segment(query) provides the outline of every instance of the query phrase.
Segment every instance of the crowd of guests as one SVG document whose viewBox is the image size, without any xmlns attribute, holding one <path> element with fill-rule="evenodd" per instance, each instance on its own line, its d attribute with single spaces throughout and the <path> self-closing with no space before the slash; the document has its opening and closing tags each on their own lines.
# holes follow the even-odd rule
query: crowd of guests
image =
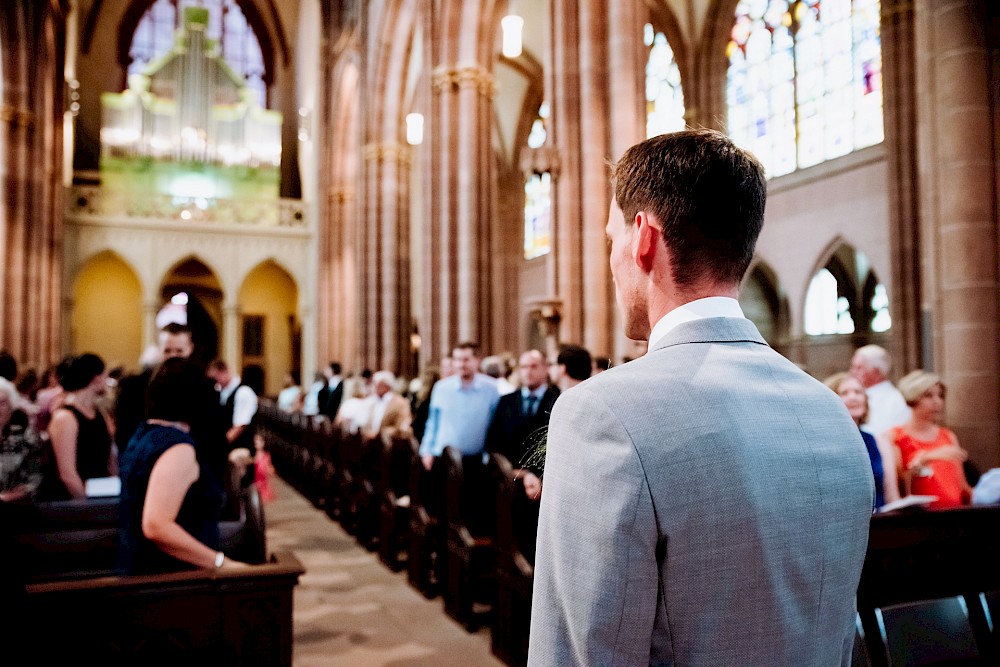
<svg viewBox="0 0 1000 667">
<path fill-rule="evenodd" d="M 239 487 L 230 482 L 242 479 L 256 448 L 253 425 L 263 387 L 263 370 L 249 365 L 241 377 L 231 372 L 224 361 L 214 360 L 207 368 L 191 358 L 195 349 L 190 328 L 172 323 L 161 331 L 157 348 L 144 356 L 144 370 L 134 375 L 110 374 L 101 358 L 93 354 L 69 355 L 40 381 L 33 373 L 18 374 L 17 362 L 11 355 L 0 352 L 0 502 L 14 506 L 33 502 L 87 498 L 89 483 L 119 481 L 120 516 L 119 567 L 125 573 L 152 573 L 204 567 L 244 567 L 225 558 L 219 548 L 219 522 Z"/>
<path fill-rule="evenodd" d="M 607 364 L 595 361 L 585 348 L 565 343 L 550 358 L 537 350 L 527 350 L 518 357 L 509 354 L 484 356 L 476 342 L 462 342 L 437 366 L 428 367 L 421 376 L 407 383 L 387 370 L 344 375 L 341 363 L 335 361 L 326 366 L 306 391 L 298 387 L 295 377 L 289 375 L 276 403 L 280 409 L 298 411 L 319 419 L 329 419 L 337 428 L 371 437 L 410 433 L 419 443 L 419 455 L 424 466 L 429 470 L 447 445 L 455 448 L 465 457 L 479 457 L 488 452 L 502 453 L 514 466 L 529 498 L 539 500 L 541 489 L 541 461 L 534 455 L 554 404 L 560 393 L 589 378 L 592 374 L 607 369 Z"/>
<path fill-rule="evenodd" d="M 941 423 L 944 414 L 946 387 L 940 376 L 920 369 L 908 373 L 895 385 L 890 381 L 891 359 L 887 351 L 878 345 L 867 345 L 856 350 L 848 371 L 828 377 L 825 383 L 842 398 L 851 416 L 859 427 L 871 461 L 876 487 L 876 506 L 881 507 L 908 497 L 932 508 L 950 508 L 971 504 L 973 492 L 969 476 L 978 477 L 956 435 Z"/>
<path fill-rule="evenodd" d="M 161 331 L 158 348 L 145 356 L 142 372 L 127 376 L 109 372 L 98 355 L 72 355 L 40 375 L 32 371 L 19 374 L 15 358 L 0 352 L 0 502 L 11 503 L 87 497 L 87 480 L 120 476 L 122 512 L 122 569 L 128 572 L 150 572 L 195 567 L 221 567 L 227 562 L 218 550 L 218 521 L 232 464 L 245 465 L 261 446 L 252 429 L 264 378 L 260 367 L 249 367 L 238 377 L 219 359 L 204 368 L 190 359 L 194 350 L 190 329 L 174 323 Z M 563 345 L 550 358 L 537 350 L 484 357 L 477 343 L 462 342 L 436 366 L 408 383 L 386 370 L 345 375 L 339 362 L 331 362 L 306 389 L 291 372 L 276 400 L 279 408 L 330 420 L 337 428 L 371 437 L 410 433 L 419 443 L 420 460 L 429 470 L 448 445 L 470 458 L 492 452 L 503 454 L 512 464 L 528 498 L 541 498 L 541 461 L 536 451 L 558 395 L 606 368 L 579 345 Z M 916 369 L 892 385 L 890 355 L 876 344 L 858 348 L 848 370 L 827 378 L 826 385 L 840 396 L 859 429 L 870 458 L 879 508 L 910 496 L 933 508 L 955 507 L 971 503 L 976 474 L 955 434 L 941 424 L 947 388 L 939 375 Z M 270 469 L 265 452 L 259 452 L 260 474 Z M 266 478 L 260 478 L 261 491 L 270 494 Z"/>
</svg>

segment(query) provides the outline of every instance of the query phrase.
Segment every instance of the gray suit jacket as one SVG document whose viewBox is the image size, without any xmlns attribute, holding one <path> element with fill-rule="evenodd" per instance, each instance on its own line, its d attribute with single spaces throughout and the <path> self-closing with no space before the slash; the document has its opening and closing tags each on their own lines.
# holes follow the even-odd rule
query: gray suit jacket
<svg viewBox="0 0 1000 667">
<path fill-rule="evenodd" d="M 600 374 L 569 391 L 557 401 L 551 416 L 538 537 L 528 665 L 532 667 L 666 665 L 692 666 L 749 665 L 820 667 L 850 664 L 855 615 L 855 595 L 865 554 L 874 492 L 873 474 L 863 441 L 840 398 L 768 347 L 750 320 L 713 317 L 679 325 L 642 358 Z"/>
</svg>

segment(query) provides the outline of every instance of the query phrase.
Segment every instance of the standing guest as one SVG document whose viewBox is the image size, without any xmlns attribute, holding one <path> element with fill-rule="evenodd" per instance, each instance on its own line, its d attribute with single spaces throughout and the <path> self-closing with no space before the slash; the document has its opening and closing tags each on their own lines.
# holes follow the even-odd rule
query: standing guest
<svg viewBox="0 0 1000 667">
<path fill-rule="evenodd" d="M 440 376 L 442 379 L 453 375 L 457 372 L 452 362 L 451 357 L 446 356 L 441 359 L 440 366 Z"/>
<path fill-rule="evenodd" d="M 560 392 L 564 392 L 592 376 L 592 361 L 591 356 L 587 350 L 581 346 L 569 344 L 561 345 L 557 354 L 550 364 L 549 373 L 550 379 L 558 388 Z"/>
<path fill-rule="evenodd" d="M 41 386 L 36 395 L 36 405 L 38 409 L 36 416 L 36 428 L 39 434 L 46 434 L 53 410 L 61 403 L 64 393 L 63 388 L 59 385 L 56 373 L 56 366 L 50 366 L 43 372 Z"/>
<path fill-rule="evenodd" d="M 367 395 L 364 381 L 360 378 L 347 377 L 341 385 L 346 397 L 341 403 L 333 422 L 335 426 L 348 433 L 359 433 L 367 420 L 371 411 L 373 400 Z"/>
<path fill-rule="evenodd" d="M 244 563 L 228 560 L 219 549 L 219 522 L 224 495 L 216 476 L 206 468 L 205 459 L 191 435 L 191 424 L 197 421 L 205 407 L 201 402 L 200 388 L 203 384 L 203 373 L 195 363 L 182 358 L 170 358 L 162 364 L 152 378 L 149 387 L 148 418 L 137 430 L 122 454 L 120 512 L 121 522 L 119 556 L 120 567 L 127 574 L 148 574 L 201 568 L 210 569 L 245 567 Z"/>
<path fill-rule="evenodd" d="M 116 428 L 123 443 L 127 443 L 131 436 L 145 418 L 146 393 L 154 370 L 161 361 L 170 358 L 190 358 L 194 351 L 192 332 L 188 326 L 175 323 L 168 323 L 159 331 L 157 348 L 146 348 L 139 361 L 142 369 L 138 374 L 125 376 L 119 383 L 114 411 Z"/>
<path fill-rule="evenodd" d="M 972 490 L 965 477 L 963 465 L 968 455 L 953 432 L 940 425 L 945 403 L 946 387 L 938 375 L 917 369 L 899 381 L 900 391 L 912 410 L 910 419 L 904 424 L 889 430 L 889 438 L 898 450 L 900 474 L 910 494 L 938 496 L 928 507 L 932 509 L 957 507 L 970 504 Z"/>
<path fill-rule="evenodd" d="M 344 396 L 344 391 L 341 364 L 333 360 L 324 371 L 327 385 L 322 388 L 318 396 L 319 413 L 325 415 L 331 422 L 335 420 Z"/>
<path fill-rule="evenodd" d="M 497 391 L 502 396 L 515 392 L 517 388 L 506 378 L 506 366 L 502 357 L 497 355 L 484 358 L 482 362 L 482 372 L 491 377 L 496 381 Z"/>
<path fill-rule="evenodd" d="M 327 383 L 326 376 L 321 372 L 314 373 L 314 380 L 305 396 L 303 403 L 303 414 L 310 416 L 315 416 L 320 414 L 320 396 L 323 389 L 327 387 Z"/>
<path fill-rule="evenodd" d="M 439 370 L 432 366 L 424 370 L 417 389 L 414 393 L 411 409 L 413 416 L 412 430 L 414 437 L 418 442 L 422 441 L 427 421 L 429 416 L 430 398 L 434 387 L 441 378 Z"/>
<path fill-rule="evenodd" d="M 107 390 L 104 362 L 95 354 L 66 357 L 57 369 L 57 376 L 66 393 L 62 406 L 54 411 L 48 430 L 54 459 L 54 469 L 50 466 L 39 495 L 47 500 L 86 497 L 85 484 L 86 479 L 106 477 L 117 474 L 117 464 L 113 451 L 113 431 L 110 426 L 110 418 L 99 409 L 98 400 Z"/>
<path fill-rule="evenodd" d="M 533 435 L 547 426 L 552 408 L 560 392 L 558 388 L 548 383 L 548 370 L 544 355 L 539 350 L 531 350 L 522 354 L 519 360 L 519 372 L 522 384 L 520 390 L 501 397 L 491 422 L 486 441 L 486 451 L 500 453 L 510 461 L 529 498 L 538 498 L 541 488 L 541 482 L 538 476 L 539 471 L 526 464 L 526 458 L 533 448 Z"/>
<path fill-rule="evenodd" d="M 868 401 L 864 388 L 859 380 L 849 373 L 842 372 L 827 378 L 823 383 L 840 396 L 852 418 L 858 426 L 867 449 L 872 467 L 875 484 L 875 508 L 880 507 L 884 504 L 898 500 L 900 496 L 897 478 L 895 450 L 893 446 L 882 438 L 877 438 L 862 427 L 868 412 Z"/>
<path fill-rule="evenodd" d="M 368 417 L 362 430 L 367 437 L 406 435 L 411 432 L 412 415 L 409 402 L 401 395 L 394 390 L 396 379 L 394 374 L 389 371 L 384 370 L 372 374 L 373 390 Z"/>
<path fill-rule="evenodd" d="M 487 429 L 500 398 L 493 379 L 488 376 L 476 372 L 480 365 L 479 344 L 471 342 L 463 342 L 453 348 L 451 360 L 456 374 L 443 379 L 436 384 L 431 395 L 428 420 L 419 453 L 426 469 L 430 470 L 436 457 L 440 456 L 446 446 L 454 446 L 464 457 L 480 454 L 484 448 Z"/>
<path fill-rule="evenodd" d="M 28 424 L 26 415 L 16 413 L 17 389 L 7 380 L 0 377 L 0 502 L 11 502 L 31 499 L 40 484 L 42 477 L 43 445 L 38 433 Z"/>
<path fill-rule="evenodd" d="M 653 137 L 628 149 L 612 170 L 613 197 L 606 230 L 610 245 L 610 267 L 625 332 L 630 339 L 649 342 L 646 356 L 604 372 L 559 396 L 550 421 L 538 536 L 528 665 L 849 665 L 855 630 L 855 598 L 866 551 L 873 498 L 872 472 L 862 439 L 839 398 L 770 348 L 738 306 L 737 296 L 763 222 L 766 181 L 761 163 L 718 131 L 692 130 Z"/>
<path fill-rule="evenodd" d="M 219 393 L 219 403 L 223 410 L 222 415 L 226 425 L 226 441 L 230 451 L 241 448 L 246 449 L 249 456 L 255 451 L 253 423 L 258 407 L 258 393 L 262 388 L 262 372 L 258 372 L 259 367 L 248 366 L 244 373 L 246 380 L 241 380 L 241 376 L 232 374 L 224 360 L 216 359 L 209 366 L 207 375 L 216 385 L 216 389 Z"/>
<path fill-rule="evenodd" d="M 906 423 L 910 417 L 910 410 L 900 392 L 888 379 L 891 368 L 891 357 L 885 349 L 877 345 L 866 345 L 856 350 L 851 362 L 850 372 L 861 381 L 865 388 L 869 405 L 868 420 L 863 425 L 866 430 L 877 436 L 881 436 L 891 428 Z"/>
<path fill-rule="evenodd" d="M 278 408 L 287 412 L 293 412 L 301 410 L 303 402 L 302 390 L 300 384 L 298 371 L 293 370 L 286 374 L 283 383 L 283 389 L 279 392 L 277 403 Z"/>
</svg>

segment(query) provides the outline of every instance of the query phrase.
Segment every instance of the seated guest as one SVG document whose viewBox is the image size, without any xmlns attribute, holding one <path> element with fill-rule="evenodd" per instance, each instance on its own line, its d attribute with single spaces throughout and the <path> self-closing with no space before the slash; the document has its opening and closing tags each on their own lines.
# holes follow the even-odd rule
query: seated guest
<svg viewBox="0 0 1000 667">
<path fill-rule="evenodd" d="M 360 378 L 349 377 L 340 384 L 343 394 L 346 398 L 340 402 L 338 409 L 333 421 L 334 426 L 350 433 L 358 433 L 365 424 L 371 409 L 372 403 L 369 399 L 365 382 Z"/>
<path fill-rule="evenodd" d="M 57 369 L 57 376 L 66 393 L 62 405 L 52 413 L 48 431 L 54 460 L 47 469 L 39 494 L 42 499 L 51 500 L 86 497 L 85 484 L 86 479 L 106 477 L 117 474 L 117 467 L 113 452 L 113 434 L 109 417 L 98 407 L 98 400 L 107 390 L 105 366 L 100 357 L 90 353 L 64 359 Z"/>
<path fill-rule="evenodd" d="M 27 424 L 27 416 L 16 413 L 17 391 L 15 386 L 5 379 L 0 378 L 0 502 L 12 502 L 31 498 L 36 490 L 42 478 L 42 459 L 43 455 L 42 442 L 36 431 Z"/>
<path fill-rule="evenodd" d="M 199 450 L 191 435 L 191 424 L 201 420 L 203 411 L 210 408 L 200 400 L 203 375 L 196 363 L 180 358 L 164 360 L 149 384 L 147 418 L 134 434 L 121 457 L 120 540 L 119 565 L 126 574 L 144 574 L 203 568 L 242 567 L 246 565 L 226 558 L 219 549 L 219 523 L 224 497 L 217 478 L 205 462 L 205 452 Z"/>
<path fill-rule="evenodd" d="M 911 495 L 936 495 L 939 499 L 928 506 L 932 509 L 949 508 L 970 504 L 971 490 L 964 473 L 963 464 L 968 457 L 967 453 L 960 445 L 954 433 L 940 425 L 945 399 L 946 388 L 938 375 L 918 369 L 899 380 L 898 388 L 911 410 L 910 419 L 902 425 L 889 429 L 888 436 L 898 451 L 899 472 Z"/>
<path fill-rule="evenodd" d="M 867 448 L 873 471 L 875 482 L 875 508 L 899 499 L 899 492 L 896 471 L 895 452 L 894 447 L 860 427 L 867 420 L 868 402 L 864 387 L 858 379 L 849 373 L 844 372 L 833 375 L 825 380 L 825 384 L 841 397 L 852 418 L 859 427 L 861 435 Z"/>
<path fill-rule="evenodd" d="M 412 418 L 409 402 L 401 395 L 393 390 L 396 380 L 393 373 L 383 370 L 373 374 L 373 393 L 368 399 L 368 413 L 362 428 L 363 433 L 368 437 L 405 435 L 410 433 Z"/>
</svg>

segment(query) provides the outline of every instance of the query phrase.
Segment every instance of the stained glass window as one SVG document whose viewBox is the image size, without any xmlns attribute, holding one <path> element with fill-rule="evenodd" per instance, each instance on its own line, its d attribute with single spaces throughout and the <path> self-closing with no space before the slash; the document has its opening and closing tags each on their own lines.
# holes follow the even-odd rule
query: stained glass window
<svg viewBox="0 0 1000 667">
<path fill-rule="evenodd" d="M 871 322 L 871 331 L 878 333 L 888 331 L 892 325 L 892 321 L 889 308 L 889 303 L 886 288 L 880 283 L 875 286 L 874 294 L 871 300 L 871 308 L 874 315 Z"/>
<path fill-rule="evenodd" d="M 266 106 L 266 89 L 263 56 L 258 38 L 235 0 L 156 0 L 140 19 L 133 36 L 129 54 L 131 59 L 128 74 L 140 73 L 146 65 L 167 53 L 174 43 L 175 31 L 180 27 L 184 8 L 191 6 L 203 7 L 209 11 L 209 23 L 206 36 L 218 44 L 223 59 L 231 68 L 245 79 L 251 91 L 255 93 L 261 106 Z"/>
<path fill-rule="evenodd" d="M 527 180 L 525 185 L 524 246 L 524 257 L 528 260 L 543 256 L 551 251 L 551 176 L 549 172 L 532 174 Z"/>
<path fill-rule="evenodd" d="M 883 141 L 879 0 L 740 0 L 727 51 L 729 65 L 727 85 L 728 127 L 733 140 L 757 154 L 771 176 L 779 176 Z"/>
<path fill-rule="evenodd" d="M 680 79 L 680 71 L 664 33 L 656 31 L 651 24 L 646 24 L 644 30 L 644 42 L 649 51 L 646 70 L 647 137 L 683 130 L 685 126 L 684 115 L 684 102 Z"/>
</svg>

